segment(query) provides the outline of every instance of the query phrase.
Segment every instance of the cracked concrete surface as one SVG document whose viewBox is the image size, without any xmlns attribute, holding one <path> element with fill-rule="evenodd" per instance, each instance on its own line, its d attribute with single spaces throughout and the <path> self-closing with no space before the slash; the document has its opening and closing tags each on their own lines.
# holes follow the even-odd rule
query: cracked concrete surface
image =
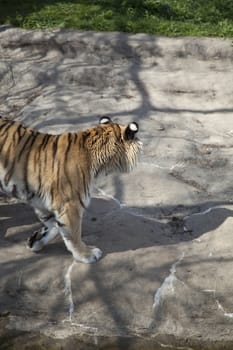
<svg viewBox="0 0 233 350">
<path fill-rule="evenodd" d="M 172 39 L 143 35 L 130 35 L 118 33 L 100 33 L 56 30 L 40 32 L 0 27 L 0 114 L 16 119 L 39 130 L 55 133 L 85 128 L 97 122 L 99 115 L 107 114 L 115 120 L 124 123 L 134 120 L 140 124 L 140 136 L 144 144 L 144 152 L 137 168 L 132 174 L 103 177 L 96 184 L 91 204 L 86 212 L 83 224 L 83 235 L 86 242 L 100 247 L 105 253 L 99 264 L 91 265 L 75 264 L 59 238 L 36 255 L 26 249 L 25 243 L 30 233 L 40 225 L 29 206 L 0 197 L 0 262 L 0 349 L 128 349 L 233 349 L 233 313 L 232 222 L 233 105 L 232 101 L 233 51 L 231 40 L 186 38 Z"/>
</svg>

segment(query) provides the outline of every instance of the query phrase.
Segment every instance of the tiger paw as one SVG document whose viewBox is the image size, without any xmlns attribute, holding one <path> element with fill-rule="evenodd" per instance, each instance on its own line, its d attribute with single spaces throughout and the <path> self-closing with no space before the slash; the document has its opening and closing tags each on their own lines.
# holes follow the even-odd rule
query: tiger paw
<svg viewBox="0 0 233 350">
<path fill-rule="evenodd" d="M 27 242 L 27 244 L 28 248 L 32 250 L 33 252 L 37 252 L 41 250 L 43 248 L 44 244 L 42 239 L 46 234 L 48 230 L 46 230 L 48 229 L 43 227 L 43 228 L 39 230 L 34 232 L 29 238 Z"/>
<path fill-rule="evenodd" d="M 99 248 L 93 247 L 86 247 L 89 248 L 87 253 L 84 255 L 77 254 L 73 254 L 73 256 L 75 260 L 80 262 L 89 264 L 91 263 L 95 263 L 99 260 L 100 260 L 103 254 L 101 250 Z"/>
</svg>

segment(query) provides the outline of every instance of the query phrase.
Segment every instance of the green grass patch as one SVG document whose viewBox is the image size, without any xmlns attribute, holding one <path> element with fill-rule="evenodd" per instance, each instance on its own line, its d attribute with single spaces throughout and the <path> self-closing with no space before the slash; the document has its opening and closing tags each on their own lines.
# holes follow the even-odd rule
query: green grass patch
<svg viewBox="0 0 233 350">
<path fill-rule="evenodd" d="M 145 33 L 172 36 L 208 36 L 229 37 L 233 36 L 233 0 L 93 0 L 95 1 L 84 0 L 0 0 L 0 24 L 9 24 L 28 29 L 63 28 L 71 28 L 85 30 L 110 31 L 120 31 L 134 33 Z"/>
</svg>

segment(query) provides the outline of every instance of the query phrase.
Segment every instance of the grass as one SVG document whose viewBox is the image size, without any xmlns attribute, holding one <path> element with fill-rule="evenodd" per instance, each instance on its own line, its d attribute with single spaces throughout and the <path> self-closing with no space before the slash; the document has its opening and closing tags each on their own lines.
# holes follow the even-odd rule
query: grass
<svg viewBox="0 0 233 350">
<path fill-rule="evenodd" d="M 28 29 L 63 28 L 73 28 L 83 30 L 112 31 L 118 31 L 134 33 L 145 33 L 172 36 L 206 36 L 233 37 L 233 0 L 93 0 L 95 1 L 86 0 L 0 0 L 0 24 L 9 24 Z"/>
</svg>

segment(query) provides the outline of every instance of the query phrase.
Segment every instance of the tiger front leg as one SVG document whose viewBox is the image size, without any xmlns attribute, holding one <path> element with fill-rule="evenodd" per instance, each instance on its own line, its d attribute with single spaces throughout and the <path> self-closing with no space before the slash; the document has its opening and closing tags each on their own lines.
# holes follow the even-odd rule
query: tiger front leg
<svg viewBox="0 0 233 350">
<path fill-rule="evenodd" d="M 58 224 L 60 228 L 60 232 L 64 242 L 67 248 L 72 254 L 74 259 L 77 261 L 85 263 L 94 263 L 98 261 L 102 256 L 102 252 L 99 248 L 87 245 L 82 241 L 81 236 L 82 213 L 77 209 L 75 205 L 68 205 L 63 212 L 58 215 Z"/>
</svg>

